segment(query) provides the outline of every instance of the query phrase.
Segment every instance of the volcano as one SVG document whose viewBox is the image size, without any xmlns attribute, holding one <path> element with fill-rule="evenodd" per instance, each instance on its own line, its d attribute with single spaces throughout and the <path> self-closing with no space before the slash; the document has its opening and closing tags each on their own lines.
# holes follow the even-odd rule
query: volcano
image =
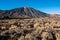
<svg viewBox="0 0 60 40">
<path fill-rule="evenodd" d="M 43 17 L 47 17 L 48 15 L 48 14 L 35 9 L 30 7 L 20 7 L 22 8 L 17 8 L 9 10 L 0 10 L 0 18 L 36 18 Z"/>
</svg>

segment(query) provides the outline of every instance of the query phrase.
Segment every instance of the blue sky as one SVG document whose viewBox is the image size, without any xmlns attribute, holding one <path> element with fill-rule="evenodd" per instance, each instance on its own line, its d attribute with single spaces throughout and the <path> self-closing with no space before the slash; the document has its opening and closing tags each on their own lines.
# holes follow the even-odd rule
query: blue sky
<svg viewBox="0 0 60 40">
<path fill-rule="evenodd" d="M 0 0 L 0 9 L 3 10 L 11 10 L 9 9 L 19 8 L 25 6 L 31 7 L 44 12 L 46 13 L 55 14 L 53 13 L 58 14 L 60 14 L 60 0 Z"/>
</svg>

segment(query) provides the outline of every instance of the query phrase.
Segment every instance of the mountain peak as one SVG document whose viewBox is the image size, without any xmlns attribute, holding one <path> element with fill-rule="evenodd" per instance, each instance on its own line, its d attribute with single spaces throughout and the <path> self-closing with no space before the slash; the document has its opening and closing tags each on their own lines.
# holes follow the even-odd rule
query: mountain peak
<svg viewBox="0 0 60 40">
<path fill-rule="evenodd" d="M 24 6 L 24 8 L 28 8 L 30 7 Z"/>
<path fill-rule="evenodd" d="M 45 13 L 37 10 L 36 9 L 25 6 L 24 7 L 18 8 L 13 9 L 8 11 L 0 11 L 0 17 L 2 18 L 3 17 L 4 18 L 8 16 L 10 18 L 29 18 L 27 17 L 32 18 L 36 18 L 43 17 L 47 17 L 48 14 Z"/>
</svg>

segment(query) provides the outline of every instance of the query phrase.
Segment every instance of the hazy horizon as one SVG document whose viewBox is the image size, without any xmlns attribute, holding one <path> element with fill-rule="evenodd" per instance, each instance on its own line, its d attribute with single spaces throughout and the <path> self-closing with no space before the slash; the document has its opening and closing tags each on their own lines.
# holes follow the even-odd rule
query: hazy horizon
<svg viewBox="0 0 60 40">
<path fill-rule="evenodd" d="M 24 7 L 25 6 L 32 7 L 33 8 L 41 11 L 49 14 L 60 14 L 60 0 L 0 0 L 0 10 L 8 10 L 16 8 Z"/>
</svg>

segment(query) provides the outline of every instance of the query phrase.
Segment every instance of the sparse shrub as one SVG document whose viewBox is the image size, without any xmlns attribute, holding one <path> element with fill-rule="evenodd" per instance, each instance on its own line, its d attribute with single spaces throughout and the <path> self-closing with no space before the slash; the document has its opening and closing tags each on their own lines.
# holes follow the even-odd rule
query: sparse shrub
<svg viewBox="0 0 60 40">
<path fill-rule="evenodd" d="M 60 19 L 58 18 L 33 18 L 31 19 L 19 19 L 18 21 L 18 19 L 4 20 L 0 20 L 0 39 L 3 40 L 6 38 L 4 37 L 9 37 L 5 39 L 8 40 L 60 40 Z M 3 36 L 3 37 L 2 38 L 2 36 Z"/>
</svg>

